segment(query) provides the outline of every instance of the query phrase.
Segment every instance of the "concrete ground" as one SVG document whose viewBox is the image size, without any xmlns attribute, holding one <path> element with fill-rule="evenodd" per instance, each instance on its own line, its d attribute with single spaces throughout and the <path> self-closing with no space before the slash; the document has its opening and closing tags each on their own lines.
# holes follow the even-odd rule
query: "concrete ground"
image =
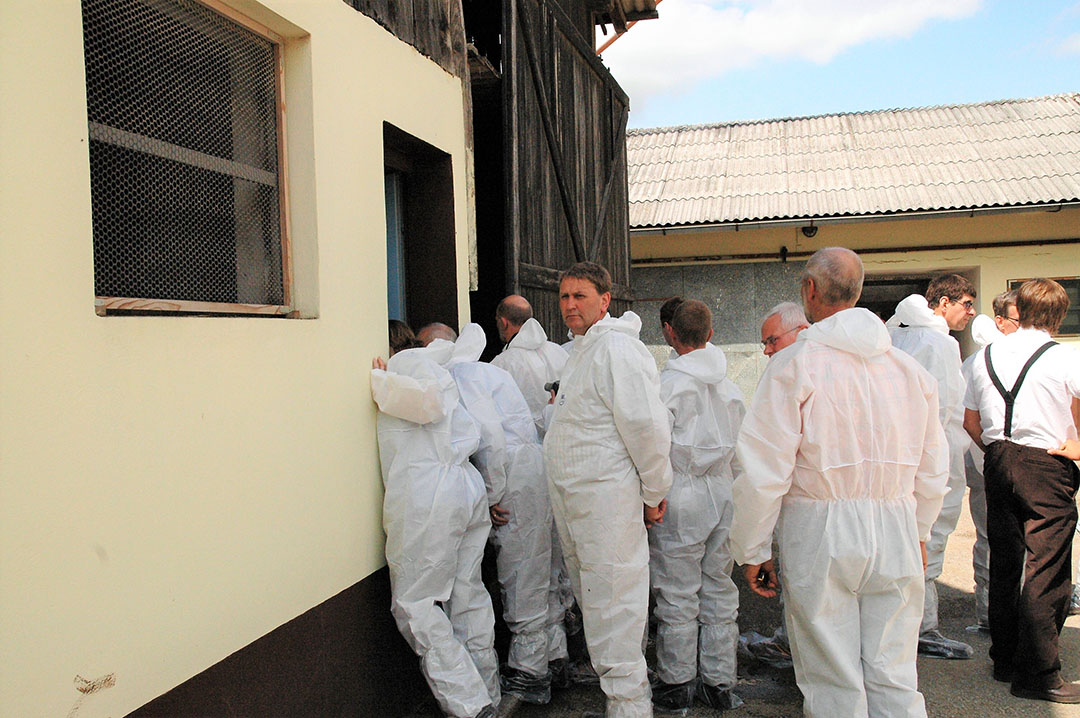
<svg viewBox="0 0 1080 718">
<path fill-rule="evenodd" d="M 939 581 L 939 617 L 943 633 L 948 637 L 965 641 L 975 648 L 975 658 L 963 662 L 923 658 L 918 661 L 920 688 L 925 697 L 928 715 L 932 718 L 1080 718 L 1080 706 L 1064 706 L 1016 698 L 1009 694 L 1009 685 L 993 681 L 988 656 L 989 638 L 981 634 L 967 633 L 964 628 L 974 622 L 973 573 L 970 557 L 975 534 L 966 503 L 957 529 L 949 540 L 943 574 Z M 772 718 L 801 716 L 801 696 L 795 683 L 793 670 L 778 670 L 760 664 L 740 662 L 740 682 L 736 690 L 745 702 L 744 706 L 725 713 L 733 718 Z M 511 697 L 505 698 L 499 712 L 500 718 L 578 718 L 584 710 L 604 711 L 603 695 L 599 687 L 577 686 L 555 692 L 549 706 L 523 705 Z M 768 636 L 778 624 L 780 615 L 777 601 L 763 599 L 750 592 L 740 574 L 736 580 L 740 586 L 741 600 L 739 624 L 741 633 L 753 630 Z M 1080 681 L 1080 616 L 1069 617 L 1061 637 L 1061 651 L 1064 679 L 1071 681 Z M 694 718 L 721 715 L 717 711 L 698 705 L 689 714 Z M 411 715 L 428 717 L 438 715 L 433 702 Z"/>
</svg>

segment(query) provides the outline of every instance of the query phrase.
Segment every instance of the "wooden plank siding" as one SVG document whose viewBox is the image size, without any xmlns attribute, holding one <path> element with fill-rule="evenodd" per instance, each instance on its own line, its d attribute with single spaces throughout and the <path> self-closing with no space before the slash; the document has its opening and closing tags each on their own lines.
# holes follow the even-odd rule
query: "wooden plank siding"
<svg viewBox="0 0 1080 718">
<path fill-rule="evenodd" d="M 523 294 L 533 304 L 534 314 L 552 338 L 566 335 L 558 308 L 557 273 L 581 258 L 599 262 L 610 270 L 614 282 L 612 314 L 620 314 L 631 306 L 625 135 L 628 98 L 595 55 L 591 42 L 582 36 L 576 24 L 554 0 L 506 0 L 504 37 L 508 38 L 504 102 L 510 115 L 506 127 L 517 127 L 508 139 L 507 227 L 508 291 Z"/>
<path fill-rule="evenodd" d="M 354 0 L 344 0 L 345 3 L 376 21 L 401 40 L 411 45 L 424 55 L 432 59 L 444 69 L 457 77 L 467 78 L 468 70 L 461 0 Z"/>
</svg>

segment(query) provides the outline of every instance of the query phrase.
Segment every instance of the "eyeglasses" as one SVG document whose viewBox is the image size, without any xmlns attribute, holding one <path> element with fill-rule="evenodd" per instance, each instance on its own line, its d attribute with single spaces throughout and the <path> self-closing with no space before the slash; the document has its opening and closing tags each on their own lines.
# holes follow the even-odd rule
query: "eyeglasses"
<svg viewBox="0 0 1080 718">
<path fill-rule="evenodd" d="M 963 302 L 959 302 L 949 299 L 948 301 L 953 304 L 961 303 L 964 308 L 967 310 L 973 310 L 974 306 L 973 300 L 968 300 Z"/>
<path fill-rule="evenodd" d="M 1020 319 L 1006 316 L 996 315 L 1003 319 L 1014 323 L 1019 328 Z"/>
<path fill-rule="evenodd" d="M 768 337 L 760 342 L 764 347 L 769 347 L 775 344 L 782 337 L 788 334 L 801 328 L 802 327 L 794 327 L 790 329 L 785 331 L 778 335 Z"/>
</svg>

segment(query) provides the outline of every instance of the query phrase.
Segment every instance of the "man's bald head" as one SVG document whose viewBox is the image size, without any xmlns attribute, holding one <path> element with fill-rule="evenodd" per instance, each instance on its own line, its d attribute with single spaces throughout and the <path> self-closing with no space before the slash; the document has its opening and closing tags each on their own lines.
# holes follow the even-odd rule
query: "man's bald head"
<svg viewBox="0 0 1080 718">
<path fill-rule="evenodd" d="M 453 342 L 457 341 L 457 333 L 450 327 L 444 323 L 434 322 L 423 327 L 417 334 L 417 338 L 426 346 L 436 339 L 442 339 Z"/>
<path fill-rule="evenodd" d="M 841 247 L 829 247 L 816 251 L 807 262 L 802 279 L 802 296 L 808 317 L 813 321 L 819 321 L 844 309 L 854 307 L 861 295 L 864 273 L 862 262 L 854 251 Z"/>
<path fill-rule="evenodd" d="M 496 324 L 501 341 L 508 342 L 513 338 L 524 323 L 533 316 L 531 304 L 521 295 L 509 295 L 500 302 L 496 309 Z"/>
</svg>

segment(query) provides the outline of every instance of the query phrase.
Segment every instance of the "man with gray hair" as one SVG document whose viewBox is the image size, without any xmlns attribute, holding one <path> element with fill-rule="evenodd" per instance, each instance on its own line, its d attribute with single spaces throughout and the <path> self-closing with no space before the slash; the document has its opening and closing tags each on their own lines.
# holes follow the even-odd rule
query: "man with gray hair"
<svg viewBox="0 0 1080 718">
<path fill-rule="evenodd" d="M 799 333 L 810 326 L 802 308 L 794 302 L 782 302 L 771 309 L 762 321 L 761 330 L 761 342 L 765 356 L 769 357 L 794 343 Z"/>
<path fill-rule="evenodd" d="M 817 251 L 807 263 L 801 290 L 808 317 L 816 323 L 768 363 L 739 434 L 736 453 L 744 471 L 735 480 L 732 550 L 754 592 L 771 598 L 779 587 L 771 555 L 773 532 L 779 521 L 788 627 L 797 681 L 804 698 L 804 714 L 809 717 L 864 716 L 921 718 L 927 715 L 916 672 L 916 648 L 923 593 L 924 543 L 941 506 L 949 467 L 946 440 L 937 415 L 937 385 L 933 377 L 909 356 L 893 348 L 886 328 L 874 314 L 855 305 L 862 291 L 863 267 L 855 252 L 835 246 Z"/>
</svg>

